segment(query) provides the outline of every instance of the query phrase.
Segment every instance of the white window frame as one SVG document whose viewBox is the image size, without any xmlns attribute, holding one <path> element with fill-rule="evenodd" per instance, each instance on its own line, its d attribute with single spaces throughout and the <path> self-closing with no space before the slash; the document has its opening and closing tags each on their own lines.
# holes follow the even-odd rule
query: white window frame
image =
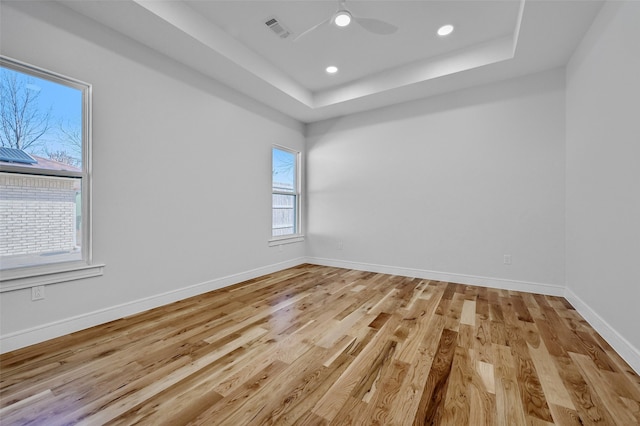
<svg viewBox="0 0 640 426">
<path fill-rule="evenodd" d="M 303 204 L 302 199 L 302 152 L 280 145 L 273 144 L 271 148 L 270 153 L 270 157 L 272 161 L 271 166 L 271 172 L 274 168 L 273 159 L 273 150 L 276 149 L 290 153 L 295 155 L 296 162 L 295 167 L 295 194 L 296 198 L 295 213 L 295 234 L 280 236 L 273 236 L 273 225 L 272 221 L 273 209 L 273 194 L 292 195 L 288 192 L 273 191 L 273 173 L 271 176 L 270 183 L 272 199 L 271 206 L 271 221 L 269 246 L 276 246 L 304 241 L 303 225 L 302 218 L 302 208 Z"/>
<path fill-rule="evenodd" d="M 81 246 L 82 260 L 13 268 L 0 271 L 0 292 L 11 291 L 35 286 L 52 284 L 102 275 L 105 264 L 94 264 L 92 258 L 92 248 L 91 193 L 92 188 L 91 179 L 91 108 L 92 86 L 81 81 L 0 55 L 0 66 L 77 89 L 82 92 L 82 172 L 45 170 L 23 167 L 17 164 L 7 165 L 1 165 L 0 171 L 10 173 L 58 177 L 81 178 L 82 216 L 82 241 Z"/>
</svg>

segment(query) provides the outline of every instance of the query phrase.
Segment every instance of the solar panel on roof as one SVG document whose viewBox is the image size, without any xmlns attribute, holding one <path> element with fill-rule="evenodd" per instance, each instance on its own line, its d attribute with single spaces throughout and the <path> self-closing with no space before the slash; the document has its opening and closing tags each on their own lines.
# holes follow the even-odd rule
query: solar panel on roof
<svg viewBox="0 0 640 426">
<path fill-rule="evenodd" d="M 28 164 L 34 164 L 38 162 L 36 160 L 28 154 L 22 150 L 13 148 L 0 147 L 0 161 L 11 162 L 15 163 Z"/>
</svg>

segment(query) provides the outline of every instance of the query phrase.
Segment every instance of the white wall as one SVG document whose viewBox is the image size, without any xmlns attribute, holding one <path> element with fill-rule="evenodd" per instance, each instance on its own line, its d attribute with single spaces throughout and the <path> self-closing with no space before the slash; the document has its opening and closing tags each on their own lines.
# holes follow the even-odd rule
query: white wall
<svg viewBox="0 0 640 426">
<path fill-rule="evenodd" d="M 561 291 L 564 281 L 564 107 L 564 73 L 561 69 L 310 125 L 307 132 L 308 255 L 328 263 L 392 271 L 402 267 L 425 276 L 450 276 L 459 282 L 513 286 L 514 281 L 541 284 L 527 289 L 548 292 Z M 508 266 L 503 263 L 503 254 L 512 255 L 512 264 Z"/>
<path fill-rule="evenodd" d="M 567 67 L 567 139 L 566 192 L 567 232 L 566 241 L 567 263 L 567 282 L 570 298 L 576 305 L 584 304 L 583 314 L 613 343 L 618 351 L 626 352 L 627 361 L 634 360 L 635 369 L 640 368 L 640 88 L 640 2 L 612 2 L 605 5 Z"/>
<path fill-rule="evenodd" d="M 184 67 L 55 3 L 22 2 L 15 4 L 2 1 L 1 50 L 4 55 L 85 81 L 93 85 L 93 189 L 94 259 L 107 265 L 103 277 L 46 286 L 46 300 L 31 302 L 29 290 L 2 293 L 0 299 L 2 350 L 111 319 L 138 310 L 290 265 L 305 256 L 303 243 L 269 248 L 271 217 L 270 183 L 271 175 L 271 144 L 276 143 L 304 151 L 304 134 L 302 125 Z"/>
</svg>

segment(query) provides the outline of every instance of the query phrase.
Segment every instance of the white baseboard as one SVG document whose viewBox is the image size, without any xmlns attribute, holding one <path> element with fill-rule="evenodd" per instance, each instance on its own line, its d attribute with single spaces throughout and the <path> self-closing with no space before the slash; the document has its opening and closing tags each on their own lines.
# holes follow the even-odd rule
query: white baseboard
<svg viewBox="0 0 640 426">
<path fill-rule="evenodd" d="M 621 335 L 587 304 L 582 300 L 569 288 L 565 288 L 565 292 L 564 296 L 574 307 L 577 311 L 628 364 L 634 369 L 636 373 L 640 374 L 640 349 L 635 347 Z"/>
<path fill-rule="evenodd" d="M 307 263 L 335 267 L 387 274 L 442 281 L 471 285 L 526 292 L 557 296 L 564 296 L 565 287 L 561 285 L 548 284 L 504 279 L 434 271 L 374 264 L 347 261 L 323 258 L 307 257 Z"/>
<path fill-rule="evenodd" d="M 8 352 L 48 340 L 141 312 L 214 290 L 222 288 L 254 278 L 296 266 L 307 262 L 304 257 L 294 259 L 211 280 L 168 292 L 69 318 L 0 336 L 0 353 Z"/>
</svg>

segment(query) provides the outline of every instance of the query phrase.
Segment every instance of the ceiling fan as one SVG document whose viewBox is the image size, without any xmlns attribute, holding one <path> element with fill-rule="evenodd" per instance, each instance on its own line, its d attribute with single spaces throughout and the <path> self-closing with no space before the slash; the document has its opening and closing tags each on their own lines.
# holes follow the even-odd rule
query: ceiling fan
<svg viewBox="0 0 640 426">
<path fill-rule="evenodd" d="M 354 16 L 347 8 L 345 4 L 345 0 L 339 0 L 337 10 L 329 17 L 318 24 L 306 30 L 296 37 L 293 41 L 297 41 L 317 29 L 325 25 L 335 25 L 339 27 L 345 27 L 351 24 L 352 21 L 357 23 L 366 30 L 374 34 L 383 35 L 387 35 L 395 33 L 397 31 L 398 27 L 388 22 L 379 19 Z"/>
</svg>

